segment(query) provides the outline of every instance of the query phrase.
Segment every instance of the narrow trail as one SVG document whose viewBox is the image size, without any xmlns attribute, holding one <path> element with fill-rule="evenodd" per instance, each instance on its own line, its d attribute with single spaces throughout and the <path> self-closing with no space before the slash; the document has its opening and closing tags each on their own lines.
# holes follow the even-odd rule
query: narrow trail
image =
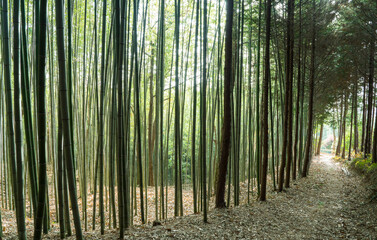
<svg viewBox="0 0 377 240">
<path fill-rule="evenodd" d="M 203 224 L 201 215 L 193 215 L 166 221 L 162 226 L 145 226 L 135 227 L 127 232 L 127 238 L 169 239 L 295 239 L 377 239 L 377 204 L 369 201 L 369 192 L 364 185 L 360 176 L 351 173 L 346 174 L 342 169 L 342 164 L 334 162 L 330 154 L 324 154 L 314 158 L 312 164 L 309 178 L 301 179 L 293 182 L 291 187 L 282 193 L 269 192 L 268 201 L 263 203 L 255 202 L 250 205 L 221 210 L 212 210 L 209 215 L 209 224 Z"/>
</svg>

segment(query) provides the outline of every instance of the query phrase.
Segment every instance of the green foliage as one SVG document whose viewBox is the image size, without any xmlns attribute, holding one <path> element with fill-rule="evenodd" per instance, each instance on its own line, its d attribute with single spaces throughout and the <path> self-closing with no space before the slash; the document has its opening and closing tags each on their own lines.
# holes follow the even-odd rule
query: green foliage
<svg viewBox="0 0 377 240">
<path fill-rule="evenodd" d="M 377 163 L 373 163 L 372 160 L 372 156 L 370 153 L 365 159 L 361 154 L 357 155 L 351 163 L 351 167 L 352 166 L 363 173 L 371 173 L 376 172 L 377 168 Z"/>
</svg>

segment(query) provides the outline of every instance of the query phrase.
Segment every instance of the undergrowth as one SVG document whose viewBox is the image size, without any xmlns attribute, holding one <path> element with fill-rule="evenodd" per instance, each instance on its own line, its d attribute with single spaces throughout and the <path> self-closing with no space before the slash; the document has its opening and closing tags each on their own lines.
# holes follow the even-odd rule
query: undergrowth
<svg viewBox="0 0 377 240">
<path fill-rule="evenodd" d="M 355 158 L 351 161 L 350 165 L 363 174 L 367 174 L 365 175 L 372 174 L 377 174 L 377 163 L 373 163 L 372 160 L 372 156 L 370 153 L 365 159 L 362 153 L 358 153 L 360 154 L 356 154 Z"/>
<path fill-rule="evenodd" d="M 377 163 L 373 163 L 372 160 L 372 156 L 370 153 L 365 159 L 363 153 L 360 153 L 356 154 L 352 161 L 349 162 L 349 167 L 365 177 L 365 180 L 370 187 L 372 191 L 371 201 L 377 199 Z"/>
</svg>

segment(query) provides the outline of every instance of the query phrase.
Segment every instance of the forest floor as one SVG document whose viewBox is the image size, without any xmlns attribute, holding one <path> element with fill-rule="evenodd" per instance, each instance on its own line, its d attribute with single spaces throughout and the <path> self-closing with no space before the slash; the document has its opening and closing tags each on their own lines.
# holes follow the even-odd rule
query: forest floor
<svg viewBox="0 0 377 240">
<path fill-rule="evenodd" d="M 212 209 L 208 215 L 208 223 L 203 223 L 201 214 L 192 214 L 184 217 L 172 218 L 162 222 L 160 226 L 154 226 L 150 223 L 143 225 L 136 225 L 125 232 L 125 239 L 344 239 L 377 239 L 377 201 L 371 201 L 371 191 L 360 176 L 345 169 L 344 164 L 333 161 L 331 155 L 323 154 L 314 158 L 311 167 L 309 177 L 293 181 L 290 188 L 280 193 L 269 190 L 266 203 L 253 200 L 251 204 L 225 209 Z M 97 230 L 93 232 L 85 232 L 86 239 L 118 239 L 118 230 L 105 230 L 105 235 L 101 236 Z M 46 239 L 58 239 L 58 231 L 52 231 L 43 237 Z M 5 232 L 5 238 L 15 235 Z M 8 220 L 3 212 L 3 223 Z"/>
</svg>

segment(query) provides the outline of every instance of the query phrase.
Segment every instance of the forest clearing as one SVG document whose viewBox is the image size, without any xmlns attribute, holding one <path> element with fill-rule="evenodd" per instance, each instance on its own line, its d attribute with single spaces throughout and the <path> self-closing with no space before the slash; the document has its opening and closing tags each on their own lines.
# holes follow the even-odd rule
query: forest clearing
<svg viewBox="0 0 377 240">
<path fill-rule="evenodd" d="M 0 0 L 0 239 L 104 239 L 150 238 L 213 239 L 220 238 L 371 239 L 377 238 L 375 210 L 377 195 L 377 91 L 375 68 L 377 31 L 377 2 L 372 0 Z"/>
</svg>

